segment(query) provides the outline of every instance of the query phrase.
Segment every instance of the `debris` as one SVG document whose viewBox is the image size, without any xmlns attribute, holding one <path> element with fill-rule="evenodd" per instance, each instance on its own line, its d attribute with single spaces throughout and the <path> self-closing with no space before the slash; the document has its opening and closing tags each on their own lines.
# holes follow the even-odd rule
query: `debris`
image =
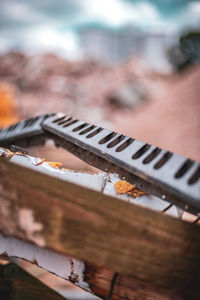
<svg viewBox="0 0 200 300">
<path fill-rule="evenodd" d="M 117 90 L 112 94 L 111 94 L 109 98 L 109 103 L 114 106 L 120 108 L 135 108 L 148 98 L 148 94 L 145 90 L 145 87 L 139 83 L 133 82 L 129 80 L 121 84 Z"/>
</svg>

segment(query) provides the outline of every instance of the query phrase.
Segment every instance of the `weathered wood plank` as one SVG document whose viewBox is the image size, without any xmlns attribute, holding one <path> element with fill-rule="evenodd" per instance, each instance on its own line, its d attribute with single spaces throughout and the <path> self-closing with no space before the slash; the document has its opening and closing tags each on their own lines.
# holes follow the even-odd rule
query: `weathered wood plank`
<svg viewBox="0 0 200 300">
<path fill-rule="evenodd" d="M 24 299 L 29 300 L 36 300 L 34 299 L 43 300 L 62 300 L 66 299 L 45 285 L 28 273 L 18 266 L 12 263 L 5 265 L 0 265 L 0 300 L 20 300 Z"/>
<path fill-rule="evenodd" d="M 11 237 L 7 237 L 0 234 L 0 257 L 11 259 L 14 258 L 19 258 L 30 262 L 48 271 L 49 272 L 69 281 L 70 281 L 81 288 L 91 293 L 92 292 L 89 285 L 85 280 L 85 273 L 86 267 L 84 262 L 70 257 L 62 254 L 57 253 L 48 249 L 41 248 L 31 243 L 27 242 Z"/>
<path fill-rule="evenodd" d="M 198 283 L 200 279 L 200 226 L 189 224 L 173 218 L 106 196 L 94 191 L 27 169 L 4 160 L 0 160 L 0 199 L 1 203 L 0 212 L 0 231 L 5 234 L 16 236 L 20 238 L 88 262 L 99 266 L 103 266 L 120 273 L 132 275 L 138 281 L 156 288 L 173 291 L 173 296 L 178 295 L 183 299 L 188 299 L 188 292 L 193 299 L 198 299 L 199 295 Z"/>
<path fill-rule="evenodd" d="M 122 300 L 120 299 L 129 300 L 138 300 L 136 299 L 144 300 L 148 299 L 157 300 L 171 300 L 169 299 L 177 300 L 184 299 L 185 296 L 181 297 L 172 292 L 172 293 L 168 290 L 156 287 L 152 285 L 137 279 L 134 277 L 129 275 L 125 275 L 111 270 L 108 268 L 103 267 L 99 267 L 90 264 L 86 264 L 85 279 L 89 285 L 91 290 L 97 295 L 103 299 Z"/>
<path fill-rule="evenodd" d="M 90 264 L 64 255 L 58 254 L 54 252 L 17 239 L 10 237 L 5 237 L 0 234 L 0 257 L 9 258 L 20 258 L 30 262 L 50 272 L 71 282 L 81 288 L 102 298 L 115 299 L 124 299 L 128 300 L 139 299 L 144 300 L 149 297 L 153 297 L 153 299 L 170 299 L 170 294 L 167 290 L 158 289 L 149 284 L 143 283 L 132 276 L 121 274 L 104 267 L 99 267 L 93 264 Z M 175 295 L 173 300 L 177 299 Z"/>
</svg>

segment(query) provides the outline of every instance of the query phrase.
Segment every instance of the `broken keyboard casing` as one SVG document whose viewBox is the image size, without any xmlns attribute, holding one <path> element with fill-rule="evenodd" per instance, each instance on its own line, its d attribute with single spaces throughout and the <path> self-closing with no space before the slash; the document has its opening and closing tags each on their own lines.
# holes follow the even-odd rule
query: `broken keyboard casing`
<svg viewBox="0 0 200 300">
<path fill-rule="evenodd" d="M 86 123 L 60 113 L 57 114 L 45 115 L 22 121 L 17 124 L 5 128 L 0 131 L 0 146 L 9 148 L 13 144 L 24 147 L 42 144 L 48 138 L 53 139 L 56 145 L 64 148 L 88 163 L 98 168 L 107 172 L 115 172 L 144 191 L 175 204 L 181 208 L 185 209 L 194 214 L 199 216 L 200 208 L 200 167 L 199 163 L 174 153 L 167 151 L 146 143 L 97 126 Z"/>
</svg>

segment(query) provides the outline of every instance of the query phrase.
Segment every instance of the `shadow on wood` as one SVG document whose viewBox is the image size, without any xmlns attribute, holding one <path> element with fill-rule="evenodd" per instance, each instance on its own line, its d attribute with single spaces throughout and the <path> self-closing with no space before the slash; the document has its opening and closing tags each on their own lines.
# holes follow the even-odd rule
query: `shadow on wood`
<svg viewBox="0 0 200 300">
<path fill-rule="evenodd" d="M 0 299 L 3 300 L 47 300 L 45 299 L 52 300 L 62 300 L 66 299 L 61 296 L 54 291 L 49 288 L 31 275 L 18 266 L 12 263 L 5 265 L 0 265 Z"/>
</svg>

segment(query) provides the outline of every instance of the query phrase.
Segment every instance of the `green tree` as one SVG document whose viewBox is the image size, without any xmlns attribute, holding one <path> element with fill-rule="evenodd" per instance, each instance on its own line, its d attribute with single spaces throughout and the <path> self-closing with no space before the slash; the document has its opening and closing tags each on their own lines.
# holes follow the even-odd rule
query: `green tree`
<svg viewBox="0 0 200 300">
<path fill-rule="evenodd" d="M 172 63 L 177 71 L 181 71 L 185 69 L 192 64 L 194 64 L 200 61 L 200 32 L 198 31 L 193 32 L 195 31 L 187 33 L 187 34 L 180 37 L 178 45 L 175 46 L 168 51 L 169 57 L 170 62 Z"/>
</svg>

